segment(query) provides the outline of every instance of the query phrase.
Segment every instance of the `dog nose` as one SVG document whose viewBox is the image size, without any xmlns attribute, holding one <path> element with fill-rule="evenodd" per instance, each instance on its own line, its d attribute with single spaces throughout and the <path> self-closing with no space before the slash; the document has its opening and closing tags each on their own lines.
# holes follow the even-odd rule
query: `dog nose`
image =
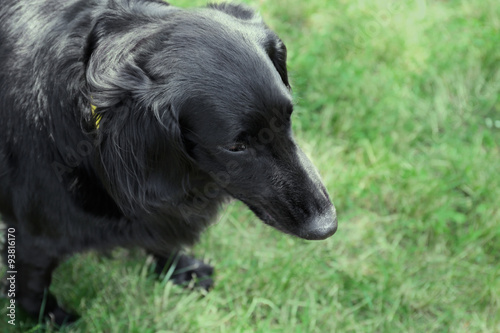
<svg viewBox="0 0 500 333">
<path fill-rule="evenodd" d="M 337 217 L 335 208 L 332 205 L 328 210 L 320 215 L 313 218 L 307 223 L 301 229 L 299 237 L 309 240 L 323 240 L 331 236 L 336 232 L 337 228 Z"/>
</svg>

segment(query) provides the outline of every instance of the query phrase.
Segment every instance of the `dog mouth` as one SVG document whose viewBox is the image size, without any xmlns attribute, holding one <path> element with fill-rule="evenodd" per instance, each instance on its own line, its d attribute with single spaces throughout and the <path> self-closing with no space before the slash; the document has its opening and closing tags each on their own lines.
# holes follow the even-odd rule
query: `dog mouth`
<svg viewBox="0 0 500 333">
<path fill-rule="evenodd" d="M 323 240 L 333 235 L 337 229 L 337 220 L 335 208 L 332 205 L 327 211 L 322 214 L 308 218 L 299 226 L 293 228 L 293 224 L 280 222 L 275 218 L 272 210 L 263 206 L 250 205 L 246 205 L 266 224 L 286 234 L 308 240 Z"/>
<path fill-rule="evenodd" d="M 295 235 L 291 231 L 284 228 L 273 215 L 271 211 L 268 209 L 261 206 L 252 205 L 252 204 L 245 203 L 254 213 L 256 216 L 266 224 L 282 232 L 291 235 Z"/>
<path fill-rule="evenodd" d="M 274 226 L 277 222 L 267 210 L 261 207 L 259 207 L 247 203 L 247 205 L 256 215 L 258 217 L 264 222 L 267 224 Z"/>
</svg>

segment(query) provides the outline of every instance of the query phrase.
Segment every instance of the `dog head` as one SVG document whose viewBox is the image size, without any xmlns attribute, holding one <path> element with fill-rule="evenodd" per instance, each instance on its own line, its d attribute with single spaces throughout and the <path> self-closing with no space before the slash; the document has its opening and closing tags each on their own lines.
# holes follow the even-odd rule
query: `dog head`
<svg viewBox="0 0 500 333">
<path fill-rule="evenodd" d="M 227 194 L 243 202 L 264 222 L 282 231 L 306 239 L 325 239 L 333 234 L 337 227 L 336 212 L 315 168 L 294 141 L 291 130 L 292 100 L 286 65 L 286 47 L 252 10 L 238 5 L 217 4 L 201 10 L 187 11 L 166 7 L 164 15 L 141 13 L 143 23 L 134 34 L 122 33 L 122 40 L 129 38 L 126 50 L 115 42 L 113 22 L 104 20 L 93 29 L 95 43 L 87 71 L 90 93 L 102 118 L 98 134 L 100 138 L 100 161 L 103 166 L 103 180 L 111 194 L 126 213 L 132 215 L 142 210 L 153 216 L 156 208 L 187 201 L 195 190 L 211 201 Z M 182 179 L 182 194 L 174 193 L 171 183 Z M 194 211 L 207 208 L 193 203 L 188 209 Z"/>
</svg>

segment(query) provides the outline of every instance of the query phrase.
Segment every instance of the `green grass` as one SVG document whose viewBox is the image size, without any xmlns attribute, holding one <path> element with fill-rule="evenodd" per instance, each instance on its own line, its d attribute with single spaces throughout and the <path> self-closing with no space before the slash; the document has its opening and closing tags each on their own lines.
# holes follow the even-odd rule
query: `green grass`
<svg viewBox="0 0 500 333">
<path fill-rule="evenodd" d="M 61 301 L 81 314 L 82 320 L 64 332 L 356 332 L 500 332 L 500 3 L 496 0 L 468 1 L 462 0 L 432 1 L 314 0 L 308 1 L 262 0 L 247 2 L 258 8 L 270 26 L 278 32 L 289 48 L 289 65 L 297 106 L 293 119 L 296 136 L 318 167 L 336 205 L 339 216 L 339 231 L 330 240 L 319 242 L 308 242 L 283 235 L 263 225 L 241 204 L 232 204 L 193 251 L 195 255 L 208 258 L 216 265 L 216 288 L 206 296 L 181 289 L 166 281 L 156 282 L 151 276 L 146 258 L 137 251 L 117 250 L 110 259 L 91 254 L 75 256 L 56 271 L 52 288 Z M 0 331 L 6 330 L 5 302 L 1 301 Z M 185 0 L 174 3 L 185 7 L 205 2 Z M 28 331 L 32 321 L 17 328 Z"/>
</svg>

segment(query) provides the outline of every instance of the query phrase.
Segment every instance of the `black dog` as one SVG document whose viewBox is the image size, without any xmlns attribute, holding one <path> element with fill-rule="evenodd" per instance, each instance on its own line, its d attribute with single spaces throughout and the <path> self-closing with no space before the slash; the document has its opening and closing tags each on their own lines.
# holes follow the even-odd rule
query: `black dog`
<svg viewBox="0 0 500 333">
<path fill-rule="evenodd" d="M 16 279 L 15 302 L 33 316 L 38 316 L 44 300 L 44 314 L 49 315 L 59 324 L 74 318 L 58 306 L 54 296 L 46 292 L 51 280 L 51 273 L 64 256 L 91 248 L 104 249 L 120 246 L 140 246 L 155 256 L 159 273 L 170 264 L 169 258 L 176 255 L 177 273 L 172 276 L 177 283 L 184 283 L 197 274 L 202 287 L 210 288 L 212 267 L 180 253 L 182 247 L 193 244 L 213 219 L 219 207 L 231 197 L 242 201 L 264 222 L 282 231 L 306 239 L 325 239 L 335 232 L 337 225 L 335 210 L 315 169 L 295 143 L 291 135 L 290 118 L 293 108 L 286 66 L 286 49 L 282 41 L 247 7 L 231 4 L 219 4 L 196 10 L 183 10 L 155 0 L 49 0 L 45 1 L 3 0 L 0 10 L 0 208 L 4 222 L 15 237 L 15 259 Z"/>
</svg>

